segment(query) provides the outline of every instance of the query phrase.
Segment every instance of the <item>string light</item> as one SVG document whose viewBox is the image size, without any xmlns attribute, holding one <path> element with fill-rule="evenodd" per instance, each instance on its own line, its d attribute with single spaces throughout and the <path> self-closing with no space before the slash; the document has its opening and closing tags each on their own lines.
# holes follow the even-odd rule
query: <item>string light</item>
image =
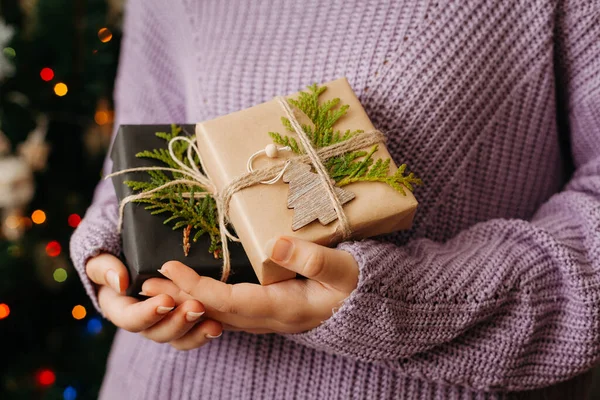
<svg viewBox="0 0 600 400">
<path fill-rule="evenodd" d="M 95 114 L 95 122 L 99 125 L 104 125 L 108 123 L 109 121 L 109 116 L 107 112 L 105 111 L 97 111 Z"/>
<path fill-rule="evenodd" d="M 20 227 L 21 223 L 21 219 L 19 216 L 11 215 L 5 219 L 5 223 L 8 229 L 17 229 Z"/>
<path fill-rule="evenodd" d="M 56 378 L 55 374 L 52 370 L 46 369 L 41 371 L 37 374 L 37 381 L 40 385 L 44 386 L 48 386 L 52 385 L 55 382 Z"/>
<path fill-rule="evenodd" d="M 6 304 L 2 303 L 1 305 L 0 303 L 0 320 L 7 318 L 10 314 L 10 307 Z"/>
<path fill-rule="evenodd" d="M 104 27 L 105 28 L 101 28 L 98 32 L 98 36 L 101 42 L 105 43 L 109 42 L 112 38 L 112 33 L 108 28 Z"/>
<path fill-rule="evenodd" d="M 31 218 L 31 220 L 36 224 L 43 224 L 46 220 L 46 215 L 44 211 L 40 210 L 36 210 L 32 213 Z"/>
<path fill-rule="evenodd" d="M 54 72 L 51 68 L 45 67 L 47 68 L 43 68 L 40 72 L 40 75 L 41 79 L 47 82 L 52 80 L 54 77 Z"/>
<path fill-rule="evenodd" d="M 8 247 L 7 251 L 10 256 L 16 258 L 21 256 L 22 254 L 22 250 L 20 246 L 15 244 L 13 244 Z"/>
<path fill-rule="evenodd" d="M 32 224 L 32 220 L 28 217 L 21 217 L 20 220 L 20 225 L 26 228 L 31 228 Z"/>
<path fill-rule="evenodd" d="M 99 334 L 102 330 L 102 324 L 101 320 L 97 317 L 94 317 L 89 320 L 87 324 L 87 331 L 92 334 Z"/>
<path fill-rule="evenodd" d="M 80 305 L 76 305 L 72 310 L 72 315 L 76 320 L 80 320 L 86 317 L 87 312 L 84 306 Z"/>
<path fill-rule="evenodd" d="M 75 388 L 71 386 L 69 386 L 64 390 L 63 395 L 63 399 L 66 400 L 76 400 L 77 396 L 77 392 Z"/>
<path fill-rule="evenodd" d="M 65 96 L 68 92 L 68 88 L 66 84 L 61 82 L 58 82 L 54 87 L 54 91 L 56 95 L 60 97 Z"/>
<path fill-rule="evenodd" d="M 71 214 L 68 218 L 68 225 L 73 228 L 75 228 L 79 225 L 81 221 L 81 217 L 77 214 Z"/>
<path fill-rule="evenodd" d="M 53 276 L 53 277 L 55 281 L 60 283 L 64 282 L 67 278 L 68 276 L 67 271 L 63 268 L 58 268 L 54 271 Z"/>
<path fill-rule="evenodd" d="M 12 58 L 16 57 L 16 52 L 14 48 L 10 47 L 5 47 L 3 50 L 4 55 L 7 57 Z"/>
<path fill-rule="evenodd" d="M 47 244 L 46 248 L 46 252 L 48 256 L 53 257 L 57 257 L 61 252 L 61 246 L 59 242 L 55 241 L 52 241 Z"/>
</svg>

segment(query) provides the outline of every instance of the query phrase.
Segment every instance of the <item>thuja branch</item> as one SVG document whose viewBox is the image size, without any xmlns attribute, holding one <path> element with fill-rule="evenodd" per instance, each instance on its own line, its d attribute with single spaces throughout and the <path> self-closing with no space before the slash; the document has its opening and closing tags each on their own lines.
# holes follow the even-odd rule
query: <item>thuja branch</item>
<svg viewBox="0 0 600 400">
<path fill-rule="evenodd" d="M 196 242 L 202 235 L 208 234 L 210 238 L 210 245 L 207 250 L 219 258 L 221 254 L 221 244 L 218 226 L 216 205 L 214 199 L 205 192 L 203 188 L 183 184 L 171 186 L 156 192 L 149 198 L 135 200 L 135 202 L 146 204 L 145 209 L 149 210 L 153 215 L 166 214 L 165 224 L 173 224 L 173 230 L 183 229 L 183 245 L 186 256 L 189 249 L 189 240 Z M 177 172 L 149 171 L 150 181 L 128 181 L 124 183 L 137 192 L 146 192 L 157 188 L 176 179 L 187 178 L 184 174 Z M 138 153 L 135 157 L 155 159 L 162 162 L 166 167 L 178 170 L 182 170 L 180 166 L 174 161 L 166 148 L 162 148 Z M 187 156 L 188 143 L 184 141 L 174 141 L 173 146 L 173 151 L 178 160 L 186 165 L 191 166 Z M 156 136 L 164 139 L 167 143 L 177 136 L 181 135 L 182 129 L 176 125 L 172 125 L 171 132 L 157 132 Z M 198 166 L 199 160 L 195 156 L 193 160 Z"/>
<path fill-rule="evenodd" d="M 412 173 L 405 175 L 407 164 L 403 164 L 390 176 L 390 159 L 374 159 L 373 155 L 379 147 L 375 145 L 368 151 L 352 151 L 327 159 L 325 164 L 331 176 L 339 187 L 356 182 L 381 182 L 387 184 L 401 194 L 405 195 L 405 188 L 412 192 L 415 185 L 421 185 L 422 181 Z M 308 87 L 308 91 L 300 93 L 297 99 L 287 100 L 294 106 L 305 114 L 312 124 L 302 124 L 302 128 L 312 143 L 313 147 L 319 148 L 342 142 L 363 131 L 359 130 L 347 130 L 343 132 L 334 129 L 335 124 L 346 114 L 349 106 L 340 104 L 341 100 L 337 98 L 320 103 L 318 98 L 327 90 L 326 86 L 319 86 L 315 84 Z M 268 132 L 274 142 L 283 146 L 289 146 L 295 154 L 304 154 L 304 150 L 294 137 L 283 135 L 277 132 Z M 282 117 L 282 124 L 288 132 L 295 133 L 288 118 Z"/>
</svg>

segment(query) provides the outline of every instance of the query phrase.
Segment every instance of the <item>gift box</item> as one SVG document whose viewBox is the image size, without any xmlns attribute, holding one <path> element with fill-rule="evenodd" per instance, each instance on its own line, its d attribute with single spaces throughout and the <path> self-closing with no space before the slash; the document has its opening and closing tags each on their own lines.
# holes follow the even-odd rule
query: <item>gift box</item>
<svg viewBox="0 0 600 400">
<path fill-rule="evenodd" d="M 217 279 L 221 278 L 222 259 L 213 253 L 208 251 L 211 246 L 211 240 L 207 234 L 201 235 L 195 243 L 190 244 L 188 256 L 184 253 L 183 229 L 173 229 L 173 224 L 165 224 L 164 214 L 153 215 L 146 209 L 147 203 L 128 202 L 124 205 L 121 231 L 123 252 L 122 257 L 129 270 L 131 279 L 128 295 L 136 295 L 140 292 L 142 283 L 147 279 L 153 277 L 163 277 L 157 271 L 166 261 L 177 260 L 191 267 L 199 274 Z M 166 149 L 168 143 L 164 139 L 156 136 L 157 132 L 170 132 L 176 127 L 167 125 L 122 125 L 118 132 L 111 153 L 114 172 L 141 167 L 165 167 L 164 163 L 156 159 L 137 157 L 138 153 L 154 149 Z M 258 283 L 257 279 L 241 245 L 237 243 L 229 243 L 232 272 L 228 281 L 232 283 L 243 282 Z M 138 191 L 123 183 L 127 181 L 150 182 L 152 176 L 146 171 L 133 171 L 111 177 L 119 202 Z M 194 126 L 183 126 L 183 131 L 194 132 Z M 193 237 L 188 240 L 193 242 Z"/>
<path fill-rule="evenodd" d="M 283 160 L 295 155 L 291 152 L 281 152 L 277 159 L 263 155 L 258 157 L 254 154 L 276 141 L 287 145 L 294 136 L 289 123 L 281 119 L 286 116 L 280 102 L 275 99 L 262 104 L 208 121 L 196 124 L 196 136 L 205 171 L 220 192 L 234 180 L 248 172 L 248 161 L 251 157 L 255 168 L 261 168 L 277 163 L 283 166 Z M 294 273 L 272 262 L 265 252 L 265 246 L 269 239 L 282 235 L 293 236 L 331 247 L 341 240 L 337 227 L 338 220 L 324 224 L 317 220 L 301 228 L 291 229 L 297 209 L 292 207 L 296 198 L 288 198 L 291 184 L 284 182 L 285 177 L 272 184 L 256 184 L 236 192 L 230 200 L 228 217 L 232 223 L 261 284 L 267 284 L 295 277 Z M 352 199 L 344 199 L 343 209 L 350 224 L 353 239 L 365 238 L 410 228 L 418 203 L 409 189 L 396 188 L 381 182 L 358 181 L 343 187 Z M 344 103 L 345 114 L 334 124 L 334 130 L 341 132 L 374 131 L 374 126 L 345 78 L 322 85 L 327 89 L 318 95 L 319 105 L 330 104 L 332 113 L 339 111 Z M 398 170 L 384 144 L 380 143 L 372 157 L 389 161 L 389 175 Z M 310 130 L 311 123 L 310 118 L 296 109 L 297 119 Z M 340 99 L 340 104 L 326 103 L 336 98 Z M 412 175 L 406 182 L 419 183 Z M 299 99 L 299 92 L 286 98 Z M 365 153 L 374 147 L 369 146 L 362 149 Z"/>
</svg>

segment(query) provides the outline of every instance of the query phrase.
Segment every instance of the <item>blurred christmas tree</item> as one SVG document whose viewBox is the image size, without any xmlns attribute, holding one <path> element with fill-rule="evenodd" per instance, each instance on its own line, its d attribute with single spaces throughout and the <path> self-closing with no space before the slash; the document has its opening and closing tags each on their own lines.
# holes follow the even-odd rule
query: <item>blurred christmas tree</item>
<svg viewBox="0 0 600 400">
<path fill-rule="evenodd" d="M 0 0 L 0 333 L 0 399 L 96 399 L 114 329 L 100 319 L 87 298 L 68 258 L 69 238 L 91 200 L 92 191 L 98 180 L 104 153 L 110 139 L 112 116 L 111 98 L 119 48 L 119 28 L 122 0 Z"/>
</svg>

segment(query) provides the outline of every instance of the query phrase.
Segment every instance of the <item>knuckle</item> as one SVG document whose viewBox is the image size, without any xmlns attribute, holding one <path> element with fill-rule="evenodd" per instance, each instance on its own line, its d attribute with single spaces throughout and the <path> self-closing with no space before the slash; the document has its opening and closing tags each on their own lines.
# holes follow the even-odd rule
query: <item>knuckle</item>
<svg viewBox="0 0 600 400">
<path fill-rule="evenodd" d="M 307 277 L 316 277 L 322 274 L 325 267 L 325 256 L 323 252 L 319 250 L 315 250 L 308 257 L 303 268 L 303 275 Z"/>
<path fill-rule="evenodd" d="M 236 299 L 238 298 L 237 291 L 234 285 L 228 284 L 227 286 L 228 290 L 227 294 L 223 296 L 223 300 L 218 304 L 216 308 L 218 312 L 229 314 L 239 314 L 239 307 L 236 303 Z"/>
</svg>

